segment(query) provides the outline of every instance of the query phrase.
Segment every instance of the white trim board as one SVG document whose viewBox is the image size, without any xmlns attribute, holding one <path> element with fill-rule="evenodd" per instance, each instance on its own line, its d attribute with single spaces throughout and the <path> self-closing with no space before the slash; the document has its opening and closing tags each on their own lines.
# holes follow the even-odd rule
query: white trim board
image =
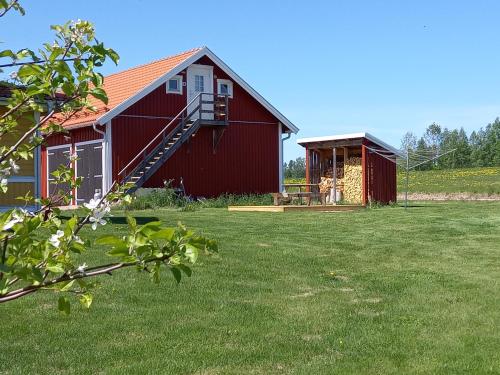
<svg viewBox="0 0 500 375">
<path fill-rule="evenodd" d="M 78 152 L 78 146 L 81 146 L 100 143 L 101 155 L 101 173 L 100 178 L 101 176 L 101 197 L 104 193 L 105 185 L 105 176 L 103 175 L 105 172 L 105 141 L 103 137 L 102 139 L 98 139 L 94 140 L 75 143 L 74 146 L 75 150 L 74 151 L 76 155 Z M 83 199 L 78 199 L 78 188 L 75 188 L 75 202 L 78 206 L 78 201 Z M 78 177 L 78 172 L 77 163 L 75 160 L 74 165 L 74 169 L 75 177 Z"/>
<path fill-rule="evenodd" d="M 284 125 L 294 133 L 298 133 L 299 129 L 280 112 L 259 94 L 247 83 L 209 49 L 204 47 L 157 79 L 132 96 L 127 99 L 97 119 L 96 123 L 103 125 L 132 105 L 172 78 L 204 56 L 208 57 L 234 81 L 238 84 L 271 113 Z"/>
<path fill-rule="evenodd" d="M 404 154 L 399 150 L 390 145 L 374 136 L 368 133 L 364 132 L 354 133 L 339 135 L 304 138 L 296 140 L 298 144 L 304 146 L 308 143 L 321 142 L 341 140 L 354 139 L 361 138 L 365 138 L 382 147 L 392 152 L 396 155 L 400 157 L 404 157 Z"/>
</svg>

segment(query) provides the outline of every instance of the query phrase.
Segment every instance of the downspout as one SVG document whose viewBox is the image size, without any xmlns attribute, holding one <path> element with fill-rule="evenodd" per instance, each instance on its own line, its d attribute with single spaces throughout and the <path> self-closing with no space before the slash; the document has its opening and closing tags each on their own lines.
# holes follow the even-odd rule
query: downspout
<svg viewBox="0 0 500 375">
<path fill-rule="evenodd" d="M 103 140 L 106 135 L 106 133 L 105 132 L 100 130 L 96 128 L 97 123 L 95 121 L 92 125 L 94 131 L 95 131 L 103 136 Z"/>
<path fill-rule="evenodd" d="M 281 155 L 280 160 L 281 158 L 281 164 L 280 166 L 282 173 L 281 173 L 280 190 L 279 192 L 282 192 L 284 189 L 284 180 L 283 161 L 284 163 L 283 157 L 283 153 L 284 141 L 288 140 L 291 136 L 291 132 L 289 131 L 287 132 L 286 133 L 286 137 L 282 138 L 281 139 L 281 145 L 280 152 L 281 150 Z M 280 126 L 281 128 L 281 123 Z"/>
</svg>

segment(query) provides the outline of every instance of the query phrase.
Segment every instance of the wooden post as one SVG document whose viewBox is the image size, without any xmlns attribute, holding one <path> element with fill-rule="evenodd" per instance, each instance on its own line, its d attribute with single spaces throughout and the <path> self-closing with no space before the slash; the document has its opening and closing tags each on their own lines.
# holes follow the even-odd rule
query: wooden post
<svg viewBox="0 0 500 375">
<path fill-rule="evenodd" d="M 332 175 L 333 181 L 333 201 L 335 205 L 337 202 L 337 197 L 336 190 L 337 186 L 336 169 L 337 164 L 336 161 L 336 149 L 334 146 L 333 151 L 333 171 Z"/>
<path fill-rule="evenodd" d="M 348 153 L 349 155 L 348 149 L 347 147 L 343 147 L 344 157 L 344 167 L 345 165 L 345 164 L 349 156 Z"/>
<path fill-rule="evenodd" d="M 310 162 L 311 164 L 310 157 L 310 151 L 308 147 L 306 145 L 306 183 L 309 184 L 310 182 Z"/>
</svg>

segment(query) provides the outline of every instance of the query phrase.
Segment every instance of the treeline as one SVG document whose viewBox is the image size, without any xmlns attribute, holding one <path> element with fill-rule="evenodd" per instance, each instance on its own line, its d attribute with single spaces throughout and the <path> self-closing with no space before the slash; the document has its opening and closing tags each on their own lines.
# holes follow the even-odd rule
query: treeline
<svg viewBox="0 0 500 375">
<path fill-rule="evenodd" d="M 305 158 L 303 157 L 299 157 L 295 160 L 291 160 L 287 163 L 285 162 L 283 166 L 284 173 L 284 177 L 287 178 L 305 178 L 306 169 Z"/>
<path fill-rule="evenodd" d="M 410 149 L 410 156 L 414 155 L 414 163 L 420 160 L 455 149 L 456 150 L 439 158 L 436 161 L 424 164 L 417 169 L 421 170 L 428 169 L 441 169 L 471 167 L 477 167 L 500 166 L 500 120 L 498 117 L 494 122 L 487 125 L 484 129 L 480 127 L 479 131 L 473 131 L 469 137 L 463 128 L 450 130 L 435 123 L 428 126 L 424 134 L 419 138 L 411 132 L 407 132 L 403 138 L 401 144 L 401 149 L 405 151 Z"/>
</svg>

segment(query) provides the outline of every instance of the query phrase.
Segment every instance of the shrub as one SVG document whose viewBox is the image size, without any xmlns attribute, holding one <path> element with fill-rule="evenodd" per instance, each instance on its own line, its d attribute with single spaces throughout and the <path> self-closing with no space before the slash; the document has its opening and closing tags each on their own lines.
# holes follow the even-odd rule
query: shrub
<svg viewBox="0 0 500 375">
<path fill-rule="evenodd" d="M 139 210 L 163 208 L 177 208 L 183 211 L 194 211 L 203 208 L 225 208 L 231 205 L 271 205 L 273 201 L 271 194 L 253 194 L 243 195 L 225 194 L 215 198 L 203 198 L 195 199 L 177 194 L 174 189 L 167 187 L 166 188 L 150 189 L 139 189 L 133 201 L 127 208 L 134 210 Z"/>
</svg>

